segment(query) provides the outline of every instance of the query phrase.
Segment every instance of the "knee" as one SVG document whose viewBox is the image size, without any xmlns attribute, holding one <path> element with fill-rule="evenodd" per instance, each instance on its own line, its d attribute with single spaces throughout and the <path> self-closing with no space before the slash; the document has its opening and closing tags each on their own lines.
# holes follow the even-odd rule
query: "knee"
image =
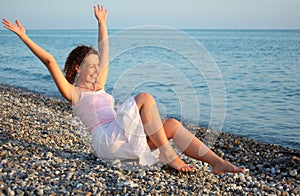
<svg viewBox="0 0 300 196">
<path fill-rule="evenodd" d="M 143 103 L 147 102 L 151 103 L 155 102 L 155 100 L 152 95 L 146 92 L 143 92 L 139 93 L 139 94 L 135 96 L 136 101 L 139 102 L 143 102 Z"/>
<path fill-rule="evenodd" d="M 180 127 L 181 125 L 181 123 L 177 120 L 173 118 L 169 118 L 165 120 L 164 119 L 163 125 L 165 129 L 166 133 L 168 137 L 169 138 L 173 138 L 176 133 Z"/>
<path fill-rule="evenodd" d="M 177 120 L 173 118 L 169 118 L 165 120 L 164 119 L 164 123 L 163 121 L 164 125 L 165 125 L 169 127 L 178 128 L 179 127 L 181 123 Z"/>
</svg>

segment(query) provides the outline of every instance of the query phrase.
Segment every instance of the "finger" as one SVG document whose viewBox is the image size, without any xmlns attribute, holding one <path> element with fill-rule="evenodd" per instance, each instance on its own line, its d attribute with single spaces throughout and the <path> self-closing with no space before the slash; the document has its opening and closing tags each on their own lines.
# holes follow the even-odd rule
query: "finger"
<svg viewBox="0 0 300 196">
<path fill-rule="evenodd" d="M 18 27 L 21 27 L 22 26 L 20 22 L 17 20 L 16 19 L 16 23 Z"/>
<path fill-rule="evenodd" d="M 6 19 L 3 19 L 3 22 L 1 23 L 3 23 L 5 28 L 10 29 L 11 29 L 11 27 L 12 23 Z"/>
<path fill-rule="evenodd" d="M 101 6 L 101 11 L 105 10 L 104 9 L 104 6 Z"/>
<path fill-rule="evenodd" d="M 5 28 L 12 31 L 13 29 L 11 25 L 7 23 L 3 22 L 4 26 L 4 28 Z"/>
<path fill-rule="evenodd" d="M 3 19 L 2 23 L 4 26 L 5 27 L 6 27 L 6 23 Z"/>
<path fill-rule="evenodd" d="M 97 5 L 99 11 L 100 10 L 101 10 L 100 4 Z"/>
<path fill-rule="evenodd" d="M 3 19 L 3 24 L 10 24 L 11 22 L 9 20 L 5 19 Z"/>
<path fill-rule="evenodd" d="M 2 24 L 5 25 L 6 25 L 6 22 L 3 18 Z"/>
</svg>

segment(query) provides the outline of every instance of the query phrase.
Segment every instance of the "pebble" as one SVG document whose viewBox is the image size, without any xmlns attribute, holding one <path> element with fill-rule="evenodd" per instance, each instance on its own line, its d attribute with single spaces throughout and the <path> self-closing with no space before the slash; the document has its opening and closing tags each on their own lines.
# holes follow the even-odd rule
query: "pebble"
<svg viewBox="0 0 300 196">
<path fill-rule="evenodd" d="M 0 85 L 0 160 L 0 195 L 87 195 L 189 195 L 193 193 L 200 195 L 300 195 L 299 167 L 300 163 L 300 158 L 289 154 L 300 155 L 299 150 L 291 149 L 270 144 L 265 144 L 228 133 L 218 133 L 219 137 L 212 148 L 217 153 L 225 159 L 239 165 L 247 167 L 247 172 L 234 175 L 230 174 L 218 175 L 213 175 L 208 164 L 193 160 L 185 156 L 182 156 L 187 163 L 194 166 L 195 172 L 185 174 L 179 173 L 162 164 L 157 164 L 150 167 L 139 166 L 137 161 L 103 160 L 96 157 L 91 142 L 91 137 L 76 116 L 72 115 L 71 109 L 68 103 L 59 99 Z M 205 128 L 185 124 L 199 139 L 204 138 L 206 133 L 214 135 L 211 130 L 207 133 Z"/>
<path fill-rule="evenodd" d="M 276 170 L 273 166 L 271 169 L 271 173 L 274 174 L 276 173 Z"/>
<path fill-rule="evenodd" d="M 289 172 L 290 176 L 294 177 L 297 176 L 297 170 L 293 169 L 295 170 L 290 170 Z"/>
</svg>

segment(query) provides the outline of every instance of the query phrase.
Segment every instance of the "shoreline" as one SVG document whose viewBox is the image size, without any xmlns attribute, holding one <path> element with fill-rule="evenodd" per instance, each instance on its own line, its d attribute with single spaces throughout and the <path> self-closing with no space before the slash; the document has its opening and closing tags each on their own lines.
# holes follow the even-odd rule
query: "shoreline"
<svg viewBox="0 0 300 196">
<path fill-rule="evenodd" d="M 1 159 L 0 168 L 1 173 L 0 184 L 0 192 L 9 195 L 31 193 L 38 195 L 47 194 L 69 194 L 74 193 L 90 195 L 103 194 L 181 194 L 222 195 L 243 194 L 258 194 L 295 195 L 300 194 L 300 151 L 298 150 L 272 144 L 266 144 L 253 140 L 231 134 L 226 132 L 218 133 L 218 138 L 212 147 L 213 151 L 223 158 L 238 165 L 246 166 L 248 170 L 245 174 L 229 174 L 217 176 L 211 173 L 207 164 L 193 160 L 181 154 L 180 155 L 186 162 L 194 166 L 195 172 L 187 174 L 180 174 L 166 166 L 156 165 L 149 167 L 140 167 L 135 161 L 121 162 L 117 160 L 113 161 L 101 160 L 96 157 L 90 143 L 90 137 L 79 120 L 72 115 L 72 109 L 68 103 L 57 97 L 51 97 L 23 89 L 0 85 L 1 102 L 0 106 L 2 113 L 0 117 L 1 124 L 0 131 L 0 155 Z M 190 125 L 185 125 L 199 138 L 207 138 L 206 129 Z"/>
</svg>

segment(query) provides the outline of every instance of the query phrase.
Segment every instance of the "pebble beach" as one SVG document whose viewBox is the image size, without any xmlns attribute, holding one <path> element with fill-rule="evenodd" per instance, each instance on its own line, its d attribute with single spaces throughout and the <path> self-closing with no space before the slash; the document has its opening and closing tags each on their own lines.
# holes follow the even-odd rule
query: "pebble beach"
<svg viewBox="0 0 300 196">
<path fill-rule="evenodd" d="M 0 85 L 0 174 L 0 195 L 285 195 L 300 195 L 300 150 L 293 149 L 272 144 L 267 144 L 231 134 L 227 132 L 218 133 L 218 138 L 211 148 L 217 154 L 226 160 L 240 166 L 244 166 L 248 169 L 245 173 L 216 175 L 211 173 L 209 165 L 192 159 L 180 154 L 184 160 L 195 168 L 194 172 L 186 173 L 181 173 L 159 163 L 149 167 L 143 167 L 137 164 L 137 161 L 103 160 L 96 157 L 91 142 L 91 137 L 77 117 L 73 114 L 69 103 L 57 98 L 47 96 L 22 89 Z M 198 138 L 203 139 L 210 131 L 204 128 L 191 125 L 186 125 Z"/>
</svg>

